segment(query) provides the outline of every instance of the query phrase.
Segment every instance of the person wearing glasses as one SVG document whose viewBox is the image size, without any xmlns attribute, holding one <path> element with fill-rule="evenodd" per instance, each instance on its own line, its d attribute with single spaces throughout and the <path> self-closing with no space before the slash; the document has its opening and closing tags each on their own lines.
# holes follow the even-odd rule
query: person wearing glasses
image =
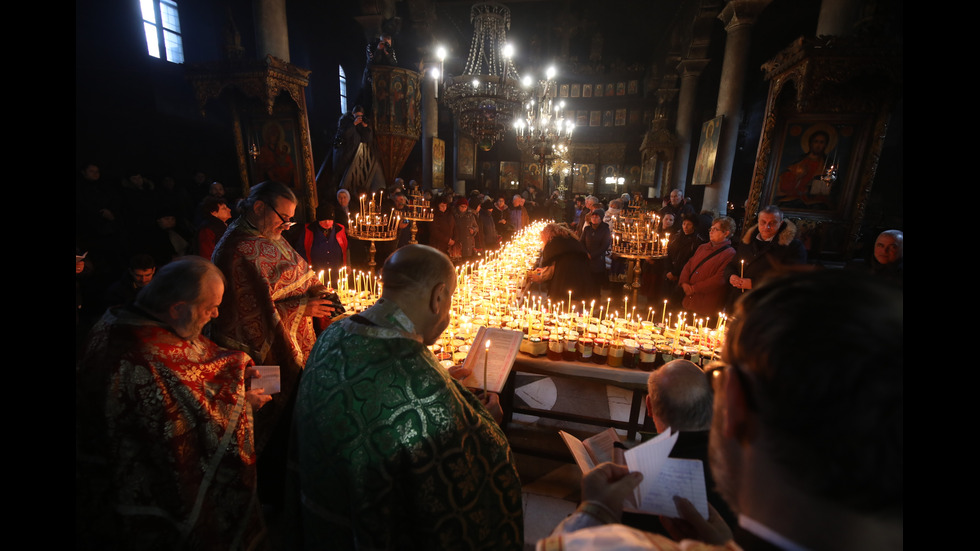
<svg viewBox="0 0 980 551">
<path fill-rule="evenodd" d="M 718 545 L 698 549 L 772 549 L 852 550 L 903 549 L 904 485 L 904 304 L 902 291 L 856 271 L 824 270 L 787 276 L 762 283 L 739 299 L 725 340 L 723 360 L 705 370 L 713 391 L 713 414 L 709 440 L 710 466 L 720 494 L 738 515 L 737 525 L 729 530 L 715 510 L 704 520 L 685 499 L 674 498 L 683 521 L 674 521 L 672 535 Z M 618 525 L 623 500 L 643 477 L 619 465 L 604 463 L 583 477 L 582 506 L 549 539 L 558 538 L 565 547 L 548 547 L 538 543 L 538 549 L 573 549 L 575 541 L 603 541 L 588 549 L 624 549 L 615 545 L 626 537 L 658 540 L 665 545 L 639 548 L 673 549 L 671 542 Z"/>
<path fill-rule="evenodd" d="M 735 229 L 735 221 L 728 217 L 720 217 L 712 222 L 709 232 L 709 242 L 700 246 L 684 266 L 679 279 L 679 284 L 684 293 L 683 306 L 686 311 L 694 312 L 700 317 L 709 317 L 717 319 L 718 314 L 724 306 L 728 291 L 725 275 L 725 270 L 736 254 L 731 245 L 730 239 Z"/>
<path fill-rule="evenodd" d="M 211 338 L 222 346 L 247 352 L 257 365 L 280 365 L 281 391 L 255 417 L 255 444 L 259 459 L 259 491 L 264 503 L 280 503 L 285 467 L 285 456 L 293 401 L 300 375 L 315 340 L 312 318 L 330 317 L 335 309 L 326 297 L 328 290 L 319 281 L 309 265 L 282 236 L 282 232 L 294 225 L 292 218 L 297 208 L 297 198 L 289 188 L 277 182 L 267 181 L 253 187 L 243 203 L 243 214 L 231 224 L 216 248 L 212 260 L 228 280 L 220 307 L 220 315 L 213 322 Z"/>
</svg>

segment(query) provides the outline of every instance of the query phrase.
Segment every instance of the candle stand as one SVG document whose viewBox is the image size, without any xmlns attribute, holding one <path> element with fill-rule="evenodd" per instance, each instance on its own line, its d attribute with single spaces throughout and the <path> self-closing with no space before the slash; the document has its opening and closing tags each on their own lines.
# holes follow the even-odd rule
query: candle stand
<svg viewBox="0 0 980 551">
<path fill-rule="evenodd" d="M 610 226 L 612 237 L 610 252 L 613 259 L 619 259 L 627 262 L 627 269 L 623 275 L 610 275 L 611 282 L 624 283 L 624 291 L 631 294 L 631 298 L 635 305 L 641 282 L 642 262 L 665 258 L 668 238 L 659 234 L 660 216 L 655 213 L 635 208 L 629 208 L 617 215 L 613 216 Z"/>
<path fill-rule="evenodd" d="M 416 237 L 418 229 L 417 222 L 431 222 L 434 217 L 433 209 L 427 205 L 422 194 L 417 189 L 413 189 L 408 197 L 408 202 L 402 213 L 402 218 L 411 221 L 411 233 L 410 244 L 417 244 L 418 242 Z"/>
</svg>

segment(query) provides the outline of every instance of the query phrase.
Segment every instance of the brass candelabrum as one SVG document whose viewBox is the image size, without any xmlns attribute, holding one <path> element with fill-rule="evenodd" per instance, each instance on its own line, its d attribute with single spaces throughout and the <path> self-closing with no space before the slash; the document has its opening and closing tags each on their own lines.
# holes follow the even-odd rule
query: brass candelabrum
<svg viewBox="0 0 980 551">
<path fill-rule="evenodd" d="M 409 244 L 418 244 L 416 237 L 418 229 L 417 222 L 431 222 L 435 216 L 433 210 L 426 202 L 423 195 L 417 189 L 413 189 L 407 197 L 408 201 L 402 212 L 402 218 L 411 221 L 411 236 Z"/>
<path fill-rule="evenodd" d="M 394 241 L 397 237 L 398 227 L 401 217 L 395 214 L 393 209 L 389 214 L 381 214 L 379 207 L 372 196 L 371 201 L 366 201 L 366 196 L 361 195 L 361 211 L 353 219 L 349 218 L 347 233 L 350 238 L 362 241 L 370 241 L 369 254 L 369 272 L 373 275 L 376 270 L 376 242 Z"/>
<path fill-rule="evenodd" d="M 632 293 L 632 300 L 636 303 L 638 290 L 641 286 L 642 261 L 666 257 L 669 234 L 663 234 L 659 231 L 661 217 L 655 213 L 637 208 L 628 208 L 612 217 L 610 226 L 612 239 L 611 254 L 614 259 L 618 258 L 627 262 L 627 269 L 623 276 L 610 276 L 610 281 L 624 282 L 624 290 Z"/>
</svg>

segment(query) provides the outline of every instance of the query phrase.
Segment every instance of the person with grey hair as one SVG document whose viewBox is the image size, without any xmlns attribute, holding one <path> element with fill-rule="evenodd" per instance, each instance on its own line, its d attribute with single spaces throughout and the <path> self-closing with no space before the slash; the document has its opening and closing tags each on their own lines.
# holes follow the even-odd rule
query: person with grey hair
<svg viewBox="0 0 980 551">
<path fill-rule="evenodd" d="M 580 239 L 586 226 L 590 224 L 590 214 L 597 208 L 601 208 L 601 203 L 599 199 L 592 195 L 590 195 L 585 197 L 584 207 L 580 215 L 579 222 L 574 229 L 576 234 Z"/>
<path fill-rule="evenodd" d="M 110 308 L 94 328 L 76 374 L 77 491 L 76 496 L 77 543 L 83 548 L 257 548 L 264 539 L 263 520 L 257 498 L 252 413 L 272 398 L 256 385 L 247 391 L 248 379 L 257 375 L 247 354 L 220 347 L 200 334 L 204 326 L 217 315 L 226 279 L 212 263 L 194 255 L 167 264 L 140 292 L 134 305 Z"/>
<path fill-rule="evenodd" d="M 675 222 L 672 231 L 676 232 L 680 231 L 684 215 L 697 215 L 693 206 L 687 202 L 682 191 L 678 189 L 674 189 L 669 193 L 669 198 L 664 200 L 664 204 L 659 214 L 663 216 L 670 214 L 674 215 Z"/>
<path fill-rule="evenodd" d="M 727 310 L 731 311 L 735 301 L 740 295 L 767 279 L 796 269 L 807 262 L 807 252 L 805 246 L 797 237 L 797 227 L 789 220 L 784 219 L 783 213 L 775 204 L 764 207 L 759 213 L 757 225 L 751 227 L 744 234 L 738 248 L 736 256 L 726 269 L 726 279 L 731 286 L 727 303 Z"/>
<path fill-rule="evenodd" d="M 708 379 L 700 367 L 688 360 L 678 359 L 667 363 L 651 373 L 648 379 L 648 394 L 645 400 L 647 413 L 659 433 L 669 429 L 680 433 L 669 457 L 702 461 L 703 470 L 705 477 L 708 501 L 727 523 L 734 523 L 736 517 L 720 494 L 715 491 L 708 460 L 709 433 L 712 421 L 713 393 Z M 629 522 L 630 516 L 623 519 Z"/>
<path fill-rule="evenodd" d="M 502 415 L 496 394 L 485 394 L 479 399 L 444 368 L 430 349 L 448 326 L 456 280 L 454 265 L 444 253 L 424 245 L 411 244 L 394 251 L 382 267 L 383 296 L 369 309 L 331 325 L 320 337 L 311 354 L 298 392 L 289 488 L 297 493 L 291 503 L 300 507 L 295 517 L 303 526 L 289 532 L 305 540 L 294 544 L 296 548 L 322 548 L 325 542 L 338 549 L 523 549 L 522 494 L 514 457 L 494 415 Z"/>
<path fill-rule="evenodd" d="M 349 226 L 350 220 L 352 217 L 350 208 L 351 202 L 351 195 L 349 191 L 345 189 L 339 189 L 336 194 L 336 201 L 339 208 L 335 209 L 335 215 L 334 219 L 335 223 L 343 225 L 345 228 Z"/>
<path fill-rule="evenodd" d="M 262 498 L 273 505 L 281 500 L 282 478 L 284 474 L 290 415 L 300 374 L 315 340 L 312 318 L 331 317 L 336 304 L 327 298 L 328 293 L 308 264 L 282 236 L 282 232 L 294 224 L 292 219 L 297 207 L 296 197 L 288 187 L 272 181 L 254 185 L 245 201 L 244 213 L 230 225 L 213 254 L 213 261 L 229 281 L 221 303 L 222 314 L 213 324 L 211 336 L 218 344 L 246 352 L 258 365 L 280 365 L 281 389 L 270 405 L 259 412 L 255 420 L 256 446 L 259 457 L 259 479 Z"/>
<path fill-rule="evenodd" d="M 687 360 L 680 359 L 671 361 L 651 373 L 648 379 L 648 395 L 646 399 L 647 411 L 659 432 L 665 431 L 668 427 L 681 432 L 701 432 L 710 430 L 713 398 L 710 386 L 702 370 L 695 364 Z"/>
<path fill-rule="evenodd" d="M 709 242 L 701 245 L 687 262 L 681 272 L 679 283 L 684 294 L 683 307 L 701 317 L 717 318 L 724 307 L 728 292 L 728 288 L 726 284 L 725 269 L 736 255 L 730 240 L 735 228 L 735 221 L 728 217 L 721 217 L 714 220 L 709 231 Z"/>
</svg>

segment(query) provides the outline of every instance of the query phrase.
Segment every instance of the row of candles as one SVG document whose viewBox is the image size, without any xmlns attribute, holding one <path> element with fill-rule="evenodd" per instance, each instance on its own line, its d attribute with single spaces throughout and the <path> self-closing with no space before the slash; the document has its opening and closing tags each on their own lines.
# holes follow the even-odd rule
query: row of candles
<svg viewBox="0 0 980 551">
<path fill-rule="evenodd" d="M 457 286 L 448 328 L 434 349 L 447 364 L 461 362 L 480 326 L 518 330 L 525 333 L 524 352 L 543 355 L 546 347 L 558 348 L 557 339 L 567 346 L 579 339 L 621 341 L 657 344 L 672 350 L 695 347 L 699 356 L 711 357 L 720 345 L 727 320 L 721 313 L 712 325 L 709 318 L 700 318 L 684 312 L 676 314 L 667 312 L 667 301 L 660 310 L 659 322 L 655 320 L 657 312 L 652 306 L 638 314 L 636 305 L 630 307 L 629 296 L 623 297 L 622 310 L 609 297 L 605 304 L 573 302 L 570 290 L 567 301 L 554 302 L 548 298 L 521 295 L 521 291 L 527 271 L 534 266 L 541 249 L 539 234 L 545 223 L 540 221 L 523 230 L 502 249 L 478 262 L 467 263 L 457 268 Z M 531 341 L 539 342 L 552 341 L 547 345 L 530 346 Z"/>
<path fill-rule="evenodd" d="M 645 313 L 630 305 L 628 294 L 620 303 L 608 298 L 605 303 L 573 301 L 570 290 L 567 300 L 555 302 L 546 298 L 522 293 L 526 275 L 535 265 L 542 246 L 539 236 L 545 222 L 536 222 L 520 232 L 500 250 L 489 253 L 481 260 L 462 264 L 456 268 L 457 288 L 453 296 L 449 326 L 432 349 L 446 365 L 461 363 L 481 326 L 517 330 L 526 334 L 522 351 L 535 355 L 545 355 L 554 360 L 606 361 L 605 349 L 610 348 L 609 365 L 647 368 L 651 363 L 639 361 L 641 355 L 656 354 L 658 350 L 667 351 L 673 356 L 692 353 L 703 359 L 710 359 L 722 345 L 728 319 L 721 313 L 714 321 L 684 313 L 667 312 L 667 300 L 659 310 L 649 306 Z M 344 267 L 335 274 L 331 271 L 319 274 L 320 283 L 334 289 L 349 312 L 358 312 L 372 305 L 381 294 L 382 281 L 371 274 Z M 614 353 L 621 348 L 626 352 L 627 362 L 619 362 Z M 636 349 L 636 362 L 629 362 L 630 349 Z"/>
<path fill-rule="evenodd" d="M 403 217 L 409 220 L 424 221 L 431 221 L 434 217 L 434 212 L 425 199 L 423 194 L 416 188 L 409 191 L 407 198 L 408 200 L 404 209 L 404 213 Z"/>
</svg>

